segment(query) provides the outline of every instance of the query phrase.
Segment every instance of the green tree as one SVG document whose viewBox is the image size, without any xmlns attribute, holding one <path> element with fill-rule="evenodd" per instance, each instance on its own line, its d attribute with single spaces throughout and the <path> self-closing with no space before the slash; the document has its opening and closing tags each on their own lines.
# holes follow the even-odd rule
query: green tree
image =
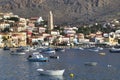
<svg viewBox="0 0 120 80">
<path fill-rule="evenodd" d="M 4 36 L 2 38 L 4 44 L 5 42 L 5 46 L 7 42 L 7 38 Z"/>
<path fill-rule="evenodd" d="M 6 20 L 11 20 L 16 22 L 20 20 L 19 19 L 18 17 L 11 17 Z"/>
</svg>

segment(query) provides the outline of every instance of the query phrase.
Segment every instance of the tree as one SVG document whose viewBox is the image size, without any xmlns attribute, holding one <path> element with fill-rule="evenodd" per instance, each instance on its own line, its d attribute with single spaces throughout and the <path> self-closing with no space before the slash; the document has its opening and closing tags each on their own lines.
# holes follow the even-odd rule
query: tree
<svg viewBox="0 0 120 80">
<path fill-rule="evenodd" d="M 4 35 L 2 38 L 3 41 L 6 41 L 7 39 Z"/>
<path fill-rule="evenodd" d="M 10 32 L 10 28 L 8 27 L 7 27 L 3 29 L 2 32 Z"/>
<path fill-rule="evenodd" d="M 7 39 L 4 35 L 2 38 L 2 39 L 6 46 Z"/>
<path fill-rule="evenodd" d="M 16 22 L 20 20 L 19 19 L 18 17 L 11 17 L 6 20 L 11 20 Z"/>
</svg>

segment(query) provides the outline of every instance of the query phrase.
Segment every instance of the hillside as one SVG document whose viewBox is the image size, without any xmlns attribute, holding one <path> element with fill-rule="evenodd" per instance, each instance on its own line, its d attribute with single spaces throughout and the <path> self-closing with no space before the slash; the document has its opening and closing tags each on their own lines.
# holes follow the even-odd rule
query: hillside
<svg viewBox="0 0 120 80">
<path fill-rule="evenodd" d="M 0 11 L 5 12 L 11 12 L 11 11 L 15 14 L 17 14 L 21 16 L 22 17 L 39 16 L 43 16 L 44 19 L 47 19 L 48 12 L 51 10 L 54 14 L 54 18 L 55 23 L 75 23 L 90 22 L 106 20 L 107 19 L 118 18 L 120 17 L 120 10 L 119 5 L 120 7 L 120 1 L 118 0 L 0 0 Z"/>
</svg>

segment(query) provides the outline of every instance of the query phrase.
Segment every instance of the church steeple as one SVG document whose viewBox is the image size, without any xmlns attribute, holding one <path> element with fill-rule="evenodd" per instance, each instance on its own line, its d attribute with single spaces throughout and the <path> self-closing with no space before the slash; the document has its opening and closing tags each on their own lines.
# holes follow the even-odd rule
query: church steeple
<svg viewBox="0 0 120 80">
<path fill-rule="evenodd" d="M 53 17 L 53 15 L 52 11 L 50 11 L 48 17 L 48 30 L 50 34 L 52 32 L 50 31 L 54 29 Z"/>
</svg>

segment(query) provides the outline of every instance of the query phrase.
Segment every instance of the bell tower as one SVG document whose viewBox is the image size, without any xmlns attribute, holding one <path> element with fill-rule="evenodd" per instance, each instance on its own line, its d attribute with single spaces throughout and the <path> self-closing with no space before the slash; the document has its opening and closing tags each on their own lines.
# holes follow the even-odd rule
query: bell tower
<svg viewBox="0 0 120 80">
<path fill-rule="evenodd" d="M 53 18 L 53 14 L 52 11 L 50 11 L 48 17 L 48 32 L 51 33 L 51 32 L 54 28 Z"/>
</svg>

